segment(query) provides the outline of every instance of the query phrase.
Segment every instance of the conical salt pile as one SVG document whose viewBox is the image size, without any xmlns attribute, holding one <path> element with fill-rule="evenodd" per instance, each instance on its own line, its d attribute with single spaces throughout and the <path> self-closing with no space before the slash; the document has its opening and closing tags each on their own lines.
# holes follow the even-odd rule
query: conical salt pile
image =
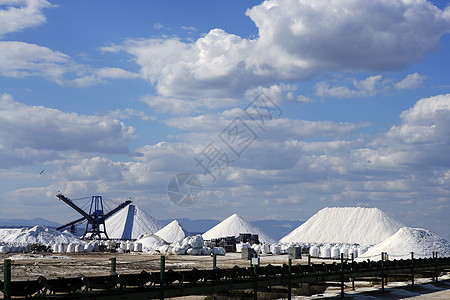
<svg viewBox="0 0 450 300">
<path fill-rule="evenodd" d="M 106 230 L 109 238 L 116 239 L 136 239 L 140 236 L 148 233 L 150 234 L 154 233 L 163 227 L 158 221 L 138 207 L 134 205 L 128 205 L 128 206 L 116 213 L 105 221 Z"/>
<path fill-rule="evenodd" d="M 368 258 L 378 260 L 382 251 L 388 254 L 390 259 L 407 259 L 411 257 L 411 252 L 414 252 L 414 258 L 427 257 L 433 257 L 433 252 L 437 252 L 440 257 L 450 256 L 450 243 L 436 234 L 426 229 L 418 228 L 403 227 L 396 232 L 395 234 L 371 248 L 358 259 L 364 260 Z"/>
<path fill-rule="evenodd" d="M 160 237 L 164 240 L 169 243 L 174 243 L 184 239 L 186 237 L 186 233 L 182 227 L 179 224 L 177 220 L 174 220 L 163 228 L 156 232 L 155 235 L 159 236 Z"/>
<path fill-rule="evenodd" d="M 338 243 L 359 244 L 363 246 L 368 246 L 377 244 L 396 233 L 403 225 L 399 222 L 377 208 L 347 207 L 335 207 L 331 208 L 324 208 L 279 241 L 283 243 L 297 242 L 312 243 Z"/>
<path fill-rule="evenodd" d="M 233 236 L 238 237 L 242 233 L 257 234 L 260 242 L 265 243 L 271 243 L 274 241 L 258 228 L 254 227 L 253 225 L 246 221 L 237 214 L 232 215 L 217 225 L 206 232 L 202 235 L 205 240 L 210 240 L 215 238 Z"/>
<path fill-rule="evenodd" d="M 81 241 L 74 235 L 66 231 L 62 232 L 44 226 L 38 225 L 31 228 L 25 228 L 14 230 L 8 230 L 11 234 L 0 239 L 0 242 L 11 243 L 31 244 L 38 243 L 49 246 L 58 243 L 63 243 L 67 244 L 75 242 L 76 243 L 81 243 Z"/>
</svg>

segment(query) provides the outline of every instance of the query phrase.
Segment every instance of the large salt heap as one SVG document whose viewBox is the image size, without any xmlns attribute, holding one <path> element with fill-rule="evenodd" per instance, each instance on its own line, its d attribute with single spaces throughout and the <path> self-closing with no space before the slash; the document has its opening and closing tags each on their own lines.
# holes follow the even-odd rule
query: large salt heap
<svg viewBox="0 0 450 300">
<path fill-rule="evenodd" d="M 432 257 L 432 253 L 437 251 L 439 256 L 450 256 L 450 243 L 431 231 L 420 228 L 403 227 L 396 232 L 395 234 L 371 248 L 358 259 L 363 260 L 369 258 L 373 260 L 378 260 L 380 256 L 381 252 L 386 252 L 390 259 L 407 259 L 411 257 L 410 252 L 414 252 L 414 257 L 418 258 L 423 257 Z"/>
<path fill-rule="evenodd" d="M 128 206 L 116 213 L 105 221 L 106 231 L 109 238 L 116 239 L 136 239 L 145 234 L 152 234 L 159 230 L 163 227 L 158 221 L 138 207 L 134 205 L 128 205 Z"/>
<path fill-rule="evenodd" d="M 144 251 L 158 250 L 163 246 L 167 246 L 167 248 L 169 244 L 164 240 L 160 237 L 154 234 L 146 234 L 143 236 L 139 238 L 141 239 L 136 240 L 136 243 L 141 243 Z"/>
<path fill-rule="evenodd" d="M 271 243 L 274 241 L 261 230 L 253 225 L 246 221 L 237 214 L 232 215 L 217 225 L 206 232 L 202 235 L 205 240 L 210 240 L 216 238 L 232 236 L 238 237 L 242 233 L 257 234 L 260 242 L 265 243 Z"/>
<path fill-rule="evenodd" d="M 50 246 L 56 243 L 62 243 L 66 244 L 73 243 L 83 243 L 74 235 L 67 231 L 61 232 L 54 229 L 48 228 L 44 226 L 39 225 L 31 228 L 23 228 L 19 230 L 10 230 L 8 235 L 3 236 L 1 242 L 5 243 L 14 244 L 26 244 L 30 245 L 36 243 L 42 244 L 43 245 Z"/>
<path fill-rule="evenodd" d="M 155 235 L 159 236 L 160 237 L 164 240 L 169 243 L 174 243 L 184 239 L 186 237 L 186 233 L 185 231 L 178 222 L 177 220 L 174 220 L 163 228 L 156 232 Z"/>
<path fill-rule="evenodd" d="M 403 225 L 398 221 L 390 217 L 385 213 L 377 208 L 347 207 L 334 207 L 330 208 L 324 208 L 279 241 L 283 243 L 336 243 L 359 244 L 363 246 L 368 246 L 377 244 L 395 234 Z"/>
</svg>

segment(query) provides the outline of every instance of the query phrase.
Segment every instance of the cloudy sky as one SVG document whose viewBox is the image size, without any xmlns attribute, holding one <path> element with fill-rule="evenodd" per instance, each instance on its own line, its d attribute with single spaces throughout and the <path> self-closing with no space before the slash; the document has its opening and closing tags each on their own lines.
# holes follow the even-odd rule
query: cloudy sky
<svg viewBox="0 0 450 300">
<path fill-rule="evenodd" d="M 141 1 L 90 1 L 0 0 L 0 184 L 1 218 L 45 218 L 63 223 L 79 216 L 54 196 L 59 191 L 73 199 L 98 194 L 120 202 L 132 197 L 135 203 L 156 218 L 222 219 L 236 212 L 250 220 L 275 219 L 305 220 L 325 206 L 360 206 L 380 208 L 409 226 L 428 228 L 449 239 L 450 188 L 450 10 L 448 1 L 400 0 L 378 1 L 287 0 L 257 1 Z M 170 201 L 167 191 L 170 180 L 179 173 L 195 174 L 202 186 L 202 195 L 194 205 L 184 208 Z"/>
</svg>

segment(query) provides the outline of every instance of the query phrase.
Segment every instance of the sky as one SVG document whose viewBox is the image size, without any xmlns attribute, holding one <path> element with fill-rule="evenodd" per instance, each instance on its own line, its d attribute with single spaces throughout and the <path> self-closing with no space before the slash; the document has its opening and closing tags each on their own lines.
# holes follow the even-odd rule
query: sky
<svg viewBox="0 0 450 300">
<path fill-rule="evenodd" d="M 131 197 L 135 204 L 157 219 L 181 218 L 222 220 L 236 212 L 248 220 L 306 220 L 324 207 L 347 206 L 378 207 L 407 226 L 427 228 L 450 240 L 450 12 L 449 1 L 400 0 L 378 1 L 286 0 L 256 1 L 90 1 L 0 0 L 0 218 L 44 218 L 62 223 L 78 218 L 78 214 L 55 196 L 59 192 L 72 199 L 100 195 L 119 203 Z M 178 203 L 177 195 L 191 201 Z"/>
</svg>

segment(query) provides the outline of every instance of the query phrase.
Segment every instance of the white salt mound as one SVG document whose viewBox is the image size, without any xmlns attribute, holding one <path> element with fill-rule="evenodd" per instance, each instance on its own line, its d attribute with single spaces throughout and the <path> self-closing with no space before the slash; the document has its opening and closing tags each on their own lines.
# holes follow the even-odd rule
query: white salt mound
<svg viewBox="0 0 450 300">
<path fill-rule="evenodd" d="M 378 260 L 381 256 L 381 252 L 387 252 L 390 260 L 397 259 L 407 259 L 411 257 L 410 252 L 414 252 L 414 258 L 427 257 L 432 257 L 432 252 L 438 252 L 438 256 L 444 257 L 445 256 L 450 256 L 450 243 L 436 234 L 428 230 L 420 228 L 404 227 L 400 229 L 393 235 L 382 242 L 372 247 L 358 259 L 360 260 L 364 260 L 369 258 L 373 260 Z"/>
<path fill-rule="evenodd" d="M 39 243 L 43 245 L 50 246 L 56 243 L 62 243 L 66 244 L 73 243 L 84 243 L 74 235 L 67 231 L 61 232 L 54 229 L 48 228 L 44 226 L 39 225 L 33 227 L 29 229 L 23 228 L 19 230 L 9 231 L 11 233 L 8 235 L 3 237 L 2 241 L 6 243 L 29 244 Z"/>
<path fill-rule="evenodd" d="M 153 234 L 147 234 L 140 238 L 141 239 L 136 240 L 136 243 L 141 243 L 144 251 L 158 250 L 161 246 L 165 246 L 169 244 L 160 237 Z"/>
<path fill-rule="evenodd" d="M 134 205 L 129 205 L 116 213 L 105 221 L 106 231 L 110 239 L 136 239 L 142 235 L 155 233 L 163 227 L 158 221 L 138 207 Z"/>
<path fill-rule="evenodd" d="M 210 240 L 216 238 L 232 236 L 238 237 L 242 233 L 257 234 L 260 242 L 263 243 L 273 243 L 274 241 L 267 235 L 263 231 L 246 221 L 237 214 L 232 215 L 217 225 L 206 232 L 202 235 L 205 240 Z"/>
<path fill-rule="evenodd" d="M 167 242 L 171 243 L 175 243 L 179 241 L 184 239 L 186 237 L 186 233 L 182 227 L 179 224 L 177 220 L 174 220 L 163 228 L 156 232 L 155 234 L 163 239 Z"/>
<path fill-rule="evenodd" d="M 15 229 L 7 228 L 3 228 L 1 229 L 0 230 L 0 242 L 3 242 L 6 238 L 7 240 L 10 236 L 14 236 L 20 233 L 22 229 L 14 228 Z"/>
<path fill-rule="evenodd" d="M 375 245 L 386 239 L 396 233 L 403 225 L 398 221 L 392 218 L 378 208 L 346 207 L 334 207 L 330 208 L 324 208 L 279 241 L 283 243 L 335 243 L 358 244 L 365 246 Z"/>
</svg>

